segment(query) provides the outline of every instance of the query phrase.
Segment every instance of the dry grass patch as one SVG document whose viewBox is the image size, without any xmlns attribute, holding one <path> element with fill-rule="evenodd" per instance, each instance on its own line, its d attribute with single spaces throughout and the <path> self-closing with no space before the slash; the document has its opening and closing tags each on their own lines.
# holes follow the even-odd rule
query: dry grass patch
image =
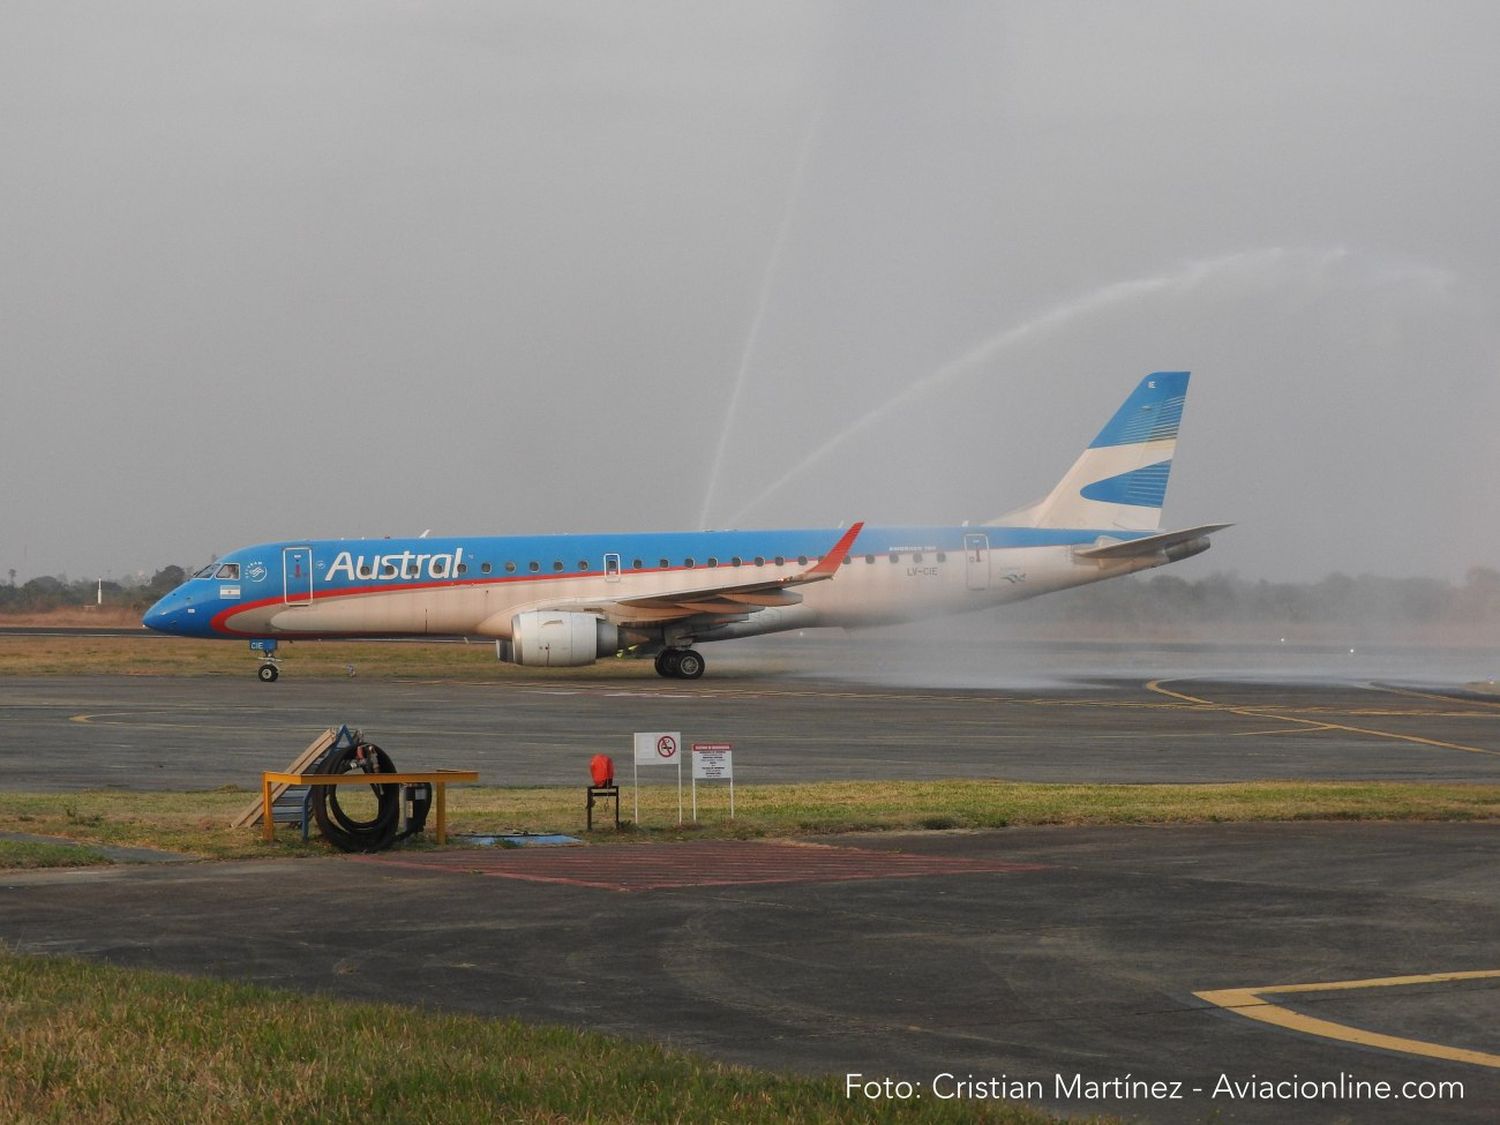
<svg viewBox="0 0 1500 1125">
<path fill-rule="evenodd" d="M 0 869 L 25 869 L 90 866 L 104 865 L 112 862 L 103 853 L 92 847 L 29 841 L 0 840 Z"/>
<path fill-rule="evenodd" d="M 877 830 L 984 828 L 1030 825 L 1103 825 L 1310 820 L 1482 820 L 1500 817 L 1500 785 L 1426 784 L 1383 782 L 1263 782 L 1193 785 L 1055 785 L 986 780 L 952 780 L 924 782 L 824 782 L 801 785 L 737 786 L 735 820 L 729 821 L 727 790 L 722 784 L 698 789 L 700 827 L 684 829 L 694 834 L 748 837 Z M 459 832 L 518 830 L 578 830 L 583 820 L 582 790 L 467 787 L 451 790 L 450 823 Z M 676 834 L 677 796 L 675 788 L 657 785 L 641 788 L 641 819 L 645 835 Z M 622 816 L 629 818 L 632 801 L 628 789 L 622 796 Z"/>
<path fill-rule="evenodd" d="M 492 645 L 413 641 L 409 642 L 283 641 L 280 649 L 285 677 L 307 679 L 347 678 L 351 666 L 357 675 L 378 678 L 434 678 L 484 682 L 560 678 L 656 680 L 651 661 L 616 659 L 583 668 L 552 670 L 521 667 L 497 661 Z M 245 643 L 161 636 L 143 631 L 137 636 L 0 636 L 0 676 L 105 675 L 160 676 L 236 676 L 252 679 L 258 662 Z"/>
<path fill-rule="evenodd" d="M 1319 820 L 1468 821 L 1500 818 L 1500 785 L 1375 782 L 1263 782 L 1204 785 L 1055 785 L 978 780 L 739 786 L 736 791 L 737 818 L 729 820 L 726 786 L 699 788 L 700 824 L 678 827 L 676 789 L 658 784 L 641 788 L 641 823 L 617 834 L 604 807 L 596 807 L 594 843 L 637 842 L 695 837 L 762 838 L 879 830 L 976 829 L 1036 825 L 1104 825 Z M 10 829 L 95 844 L 153 847 L 218 859 L 326 855 L 328 848 L 316 835 L 305 845 L 294 827 L 279 827 L 273 844 L 262 843 L 258 829 L 230 830 L 229 821 L 255 794 L 234 786 L 211 791 L 123 793 L 118 791 L 0 794 Z M 457 833 L 562 832 L 583 834 L 585 815 L 583 788 L 516 788 L 454 786 L 449 795 L 450 831 Z M 628 788 L 620 804 L 628 823 L 633 804 Z M 402 846 L 431 848 L 430 834 Z"/>
</svg>

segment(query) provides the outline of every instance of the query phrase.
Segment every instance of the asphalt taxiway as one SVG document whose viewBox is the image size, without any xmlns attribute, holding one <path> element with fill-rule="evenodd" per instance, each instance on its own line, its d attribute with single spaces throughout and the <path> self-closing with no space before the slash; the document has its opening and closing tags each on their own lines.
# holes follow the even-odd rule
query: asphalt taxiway
<svg viewBox="0 0 1500 1125">
<path fill-rule="evenodd" d="M 978 776 L 1049 782 L 1202 782 L 1282 778 L 1500 781 L 1500 699 L 1409 682 L 1299 682 L 1207 678 L 1185 674 L 1099 677 L 1036 688 L 936 688 L 752 675 L 680 683 L 633 676 L 570 678 L 565 674 L 476 683 L 370 680 L 298 680 L 290 673 L 271 686 L 252 679 L 116 677 L 8 679 L 0 683 L 0 787 L 41 790 L 107 786 L 184 789 L 257 785 L 260 771 L 283 768 L 322 728 L 347 722 L 384 747 L 402 768 L 475 768 L 486 785 L 583 784 L 593 754 L 611 753 L 625 770 L 635 730 L 680 730 L 685 740 L 733 743 L 737 776 L 747 782 Z"/>
</svg>

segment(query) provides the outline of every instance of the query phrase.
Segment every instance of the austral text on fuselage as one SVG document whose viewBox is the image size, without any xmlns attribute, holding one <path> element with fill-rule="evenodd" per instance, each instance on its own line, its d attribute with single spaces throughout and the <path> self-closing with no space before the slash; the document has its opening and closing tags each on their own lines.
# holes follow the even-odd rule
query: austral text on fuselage
<svg viewBox="0 0 1500 1125">
<path fill-rule="evenodd" d="M 397 553 L 367 556 L 346 551 L 338 552 L 328 567 L 325 581 L 333 582 L 341 573 L 348 581 L 365 580 L 383 581 L 404 578 L 429 578 L 435 580 L 445 579 L 457 574 L 463 560 L 463 547 L 458 547 L 451 553 L 422 554 L 407 550 Z"/>
</svg>

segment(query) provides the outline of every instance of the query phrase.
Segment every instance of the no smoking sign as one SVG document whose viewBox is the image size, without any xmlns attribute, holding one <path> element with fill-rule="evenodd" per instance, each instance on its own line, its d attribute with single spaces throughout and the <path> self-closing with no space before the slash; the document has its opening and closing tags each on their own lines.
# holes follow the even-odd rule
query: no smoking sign
<svg viewBox="0 0 1500 1125">
<path fill-rule="evenodd" d="M 667 732 L 657 731 L 655 732 L 637 732 L 634 736 L 634 760 L 639 765 L 655 765 L 676 764 L 680 758 L 681 734 L 675 731 Z"/>
</svg>

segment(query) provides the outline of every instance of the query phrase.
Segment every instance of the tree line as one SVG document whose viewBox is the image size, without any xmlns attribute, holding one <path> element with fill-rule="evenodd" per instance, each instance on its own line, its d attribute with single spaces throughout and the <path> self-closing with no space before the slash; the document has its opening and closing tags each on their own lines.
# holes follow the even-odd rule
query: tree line
<svg viewBox="0 0 1500 1125">
<path fill-rule="evenodd" d="M 1295 623 L 1473 625 L 1500 623 L 1500 570 L 1474 566 L 1459 583 L 1435 578 L 1395 578 L 1369 574 L 1353 575 L 1334 573 L 1313 582 L 1277 582 L 1242 578 L 1233 573 L 1216 572 L 1199 579 L 1186 579 L 1170 574 L 1138 576 L 1081 587 L 1008 608 L 1006 614 L 1037 621 L 1100 621 L 1135 625 L 1261 621 Z"/>
<path fill-rule="evenodd" d="M 66 576 L 42 575 L 17 585 L 15 569 L 8 571 L 9 583 L 0 587 L 0 614 L 29 614 L 99 605 L 111 608 L 143 611 L 158 599 L 186 580 L 188 574 L 181 566 L 171 565 L 158 569 L 148 581 L 120 582 L 92 579 L 69 580 Z"/>
</svg>

